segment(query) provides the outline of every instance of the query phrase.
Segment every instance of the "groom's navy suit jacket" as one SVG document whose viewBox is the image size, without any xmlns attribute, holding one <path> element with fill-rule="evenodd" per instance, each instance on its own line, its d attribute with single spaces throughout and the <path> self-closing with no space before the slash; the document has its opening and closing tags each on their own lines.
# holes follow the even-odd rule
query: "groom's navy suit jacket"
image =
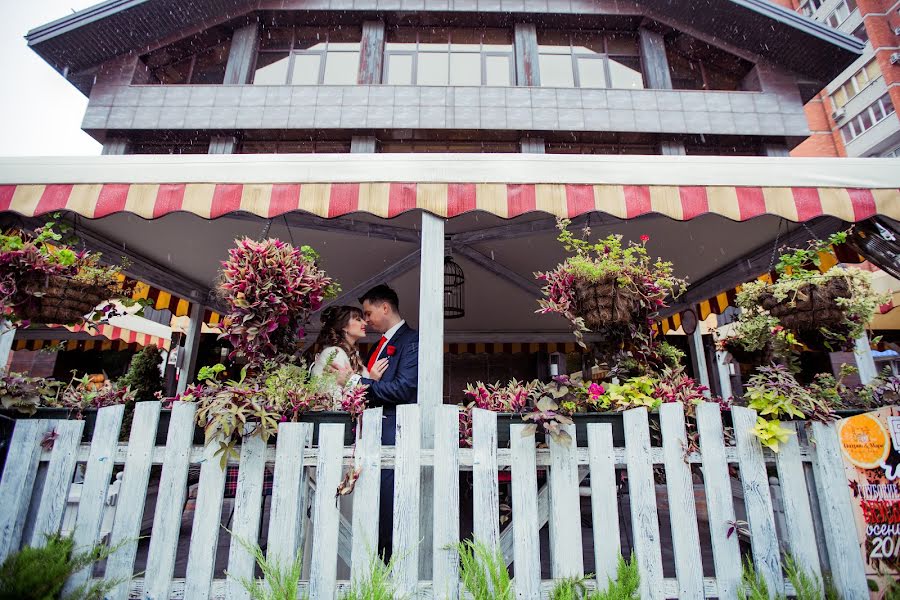
<svg viewBox="0 0 900 600">
<path fill-rule="evenodd" d="M 380 355 L 389 359 L 387 369 L 378 382 L 367 378 L 362 378 L 361 383 L 369 386 L 367 392 L 368 406 L 373 407 L 384 406 L 385 412 L 396 413 L 396 405 L 417 403 L 418 359 L 418 333 L 404 323 L 385 346 L 394 348 L 393 355 L 389 356 L 386 348 Z"/>
</svg>

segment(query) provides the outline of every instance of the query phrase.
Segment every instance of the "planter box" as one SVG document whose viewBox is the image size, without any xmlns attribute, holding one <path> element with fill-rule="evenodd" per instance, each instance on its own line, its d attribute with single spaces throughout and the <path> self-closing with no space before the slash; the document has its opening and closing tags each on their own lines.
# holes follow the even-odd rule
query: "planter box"
<svg viewBox="0 0 900 600">
<path fill-rule="evenodd" d="M 7 410 L 0 411 L 3 416 L 16 420 L 23 419 L 72 420 L 76 411 L 64 408 L 39 407 L 34 415 L 29 415 L 17 411 Z M 82 443 L 90 442 L 92 438 L 96 423 L 97 409 L 86 409 L 81 412 L 85 423 L 82 438 Z"/>
<path fill-rule="evenodd" d="M 613 445 L 619 447 L 624 446 L 625 442 L 623 420 L 623 412 L 605 412 L 603 413 L 579 413 L 572 417 L 576 430 L 576 446 L 581 447 L 588 447 L 587 426 L 591 423 L 608 423 L 612 425 Z M 528 424 L 528 421 L 523 421 L 521 415 L 513 413 L 498 413 L 497 426 L 498 446 L 502 448 L 509 447 L 510 441 L 510 424 Z M 659 428 L 659 414 L 654 412 L 649 415 L 651 428 Z M 543 440 L 544 435 L 540 428 L 536 435 Z"/>
</svg>

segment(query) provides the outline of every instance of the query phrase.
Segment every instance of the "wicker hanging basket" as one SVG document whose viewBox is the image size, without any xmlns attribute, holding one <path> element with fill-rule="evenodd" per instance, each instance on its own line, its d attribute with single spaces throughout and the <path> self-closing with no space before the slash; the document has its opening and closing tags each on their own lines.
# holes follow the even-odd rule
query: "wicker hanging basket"
<svg viewBox="0 0 900 600">
<path fill-rule="evenodd" d="M 724 350 L 728 352 L 738 363 L 757 366 L 769 364 L 772 360 L 773 356 L 773 351 L 772 344 L 768 343 L 762 348 L 757 350 L 749 351 L 745 349 L 735 341 L 729 340 L 724 343 Z"/>
<path fill-rule="evenodd" d="M 614 277 L 610 276 L 598 282 L 582 280 L 575 280 L 575 288 L 576 304 L 578 315 L 584 319 L 586 327 L 592 331 L 598 331 L 613 325 L 627 325 L 640 317 L 642 308 L 639 293 L 634 287 L 624 286 Z"/>
<path fill-rule="evenodd" d="M 16 313 L 22 318 L 34 323 L 49 324 L 70 324 L 80 322 L 100 304 L 110 299 L 111 295 L 107 287 L 75 280 L 68 277 L 53 275 L 46 278 L 46 285 L 41 287 L 33 286 L 27 290 L 27 298 L 16 307 Z"/>
<path fill-rule="evenodd" d="M 851 297 L 849 282 L 844 277 L 835 277 L 822 284 L 809 283 L 799 287 L 796 293 L 780 301 L 771 293 L 763 293 L 760 297 L 760 304 L 801 342 L 812 350 L 825 351 L 837 350 L 823 331 L 830 332 L 834 338 L 847 337 L 851 328 L 847 325 L 845 312 L 838 303 L 839 299 Z"/>
</svg>

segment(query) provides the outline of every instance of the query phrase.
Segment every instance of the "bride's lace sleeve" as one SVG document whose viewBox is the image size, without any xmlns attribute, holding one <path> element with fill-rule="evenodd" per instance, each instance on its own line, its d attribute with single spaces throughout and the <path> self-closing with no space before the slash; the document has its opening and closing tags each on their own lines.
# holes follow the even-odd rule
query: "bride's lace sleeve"
<svg viewBox="0 0 900 600">
<path fill-rule="evenodd" d="M 330 346 L 323 349 L 317 356 L 310 370 L 311 374 L 315 376 L 321 375 L 330 359 L 332 365 L 340 367 L 340 366 L 349 365 L 349 360 L 345 352 L 341 348 L 334 346 Z"/>
</svg>

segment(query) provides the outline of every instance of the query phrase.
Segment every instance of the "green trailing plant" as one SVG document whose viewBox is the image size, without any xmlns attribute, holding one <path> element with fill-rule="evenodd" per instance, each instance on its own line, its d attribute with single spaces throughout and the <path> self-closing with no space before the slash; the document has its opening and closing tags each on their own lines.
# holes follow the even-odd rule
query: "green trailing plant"
<svg viewBox="0 0 900 600">
<path fill-rule="evenodd" d="M 609 579 L 606 589 L 602 591 L 599 590 L 589 595 L 588 600 L 639 600 L 640 596 L 640 575 L 637 562 L 633 554 L 627 562 L 620 554 L 618 558 L 616 576 L 615 580 Z"/>
<path fill-rule="evenodd" d="M 44 547 L 27 547 L 9 556 L 0 568 L 0 600 L 53 600 L 59 598 L 66 600 L 103 600 L 110 591 L 125 580 L 117 580 L 89 581 L 63 596 L 61 595 L 64 584 L 71 576 L 85 568 L 90 568 L 95 562 L 106 559 L 118 550 L 123 543 L 112 547 L 95 546 L 87 550 L 76 549 L 72 538 L 56 534 L 47 537 Z"/>
<path fill-rule="evenodd" d="M 136 401 L 150 401 L 155 399 L 158 393 L 163 392 L 163 381 L 162 374 L 159 368 L 162 362 L 162 353 L 156 345 L 149 345 L 133 356 L 127 372 L 117 381 L 119 385 L 128 387 L 134 395 Z"/>
<path fill-rule="evenodd" d="M 830 577 L 826 574 L 824 580 L 816 575 L 805 571 L 790 554 L 784 554 L 784 566 L 785 572 L 795 591 L 794 598 L 798 600 L 840 600 L 841 596 L 834 586 Z M 787 596 L 780 593 L 770 593 L 767 582 L 755 569 L 750 559 L 746 558 L 743 564 L 741 584 L 738 590 L 738 599 L 743 600 L 787 600 Z"/>
<path fill-rule="evenodd" d="M 512 585 L 503 555 L 499 548 L 490 549 L 481 541 L 464 540 L 458 544 L 457 548 L 460 559 L 460 578 L 465 588 L 474 600 L 512 600 L 514 596 Z"/>
<path fill-rule="evenodd" d="M 235 577 L 227 573 L 226 575 L 239 582 L 253 600 L 306 600 L 310 599 L 308 595 L 298 596 L 298 588 L 302 574 L 302 553 L 299 553 L 292 563 L 288 565 L 283 565 L 266 558 L 265 553 L 258 544 L 252 544 L 240 537 L 229 531 L 232 536 L 254 559 L 262 574 L 262 579 Z"/>
<path fill-rule="evenodd" d="M 353 580 L 350 589 L 341 596 L 341 600 L 403 600 L 405 596 L 398 594 L 391 575 L 395 564 L 395 557 L 386 564 L 377 556 L 373 556 L 370 562 L 368 577 L 362 580 Z"/>
<path fill-rule="evenodd" d="M 21 373 L 10 372 L 0 376 L 0 405 L 5 410 L 15 411 L 27 415 L 34 415 L 39 407 L 50 405 L 54 402 L 62 383 L 40 377 L 31 377 Z"/>
<path fill-rule="evenodd" d="M 669 368 L 676 369 L 683 367 L 685 356 L 686 356 L 684 352 L 675 346 L 665 341 L 657 344 L 656 351 L 664 366 Z"/>
<path fill-rule="evenodd" d="M 638 407 L 645 407 L 649 409 L 657 408 L 663 401 L 656 394 L 656 381 L 648 376 L 631 377 L 620 383 L 612 383 L 605 385 L 605 392 L 596 398 L 596 406 L 601 410 L 611 410 L 622 411 Z"/>
</svg>

